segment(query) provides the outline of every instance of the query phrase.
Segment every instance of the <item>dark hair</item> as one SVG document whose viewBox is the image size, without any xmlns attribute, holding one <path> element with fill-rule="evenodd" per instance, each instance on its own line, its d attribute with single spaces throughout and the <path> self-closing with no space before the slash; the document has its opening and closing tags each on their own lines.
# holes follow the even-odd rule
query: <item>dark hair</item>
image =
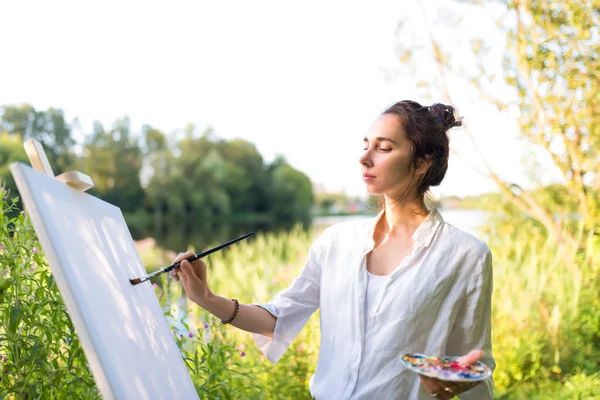
<svg viewBox="0 0 600 400">
<path fill-rule="evenodd" d="M 399 117 L 407 138 L 411 143 L 413 149 L 411 162 L 414 168 L 418 167 L 420 160 L 431 161 L 431 165 L 417 184 L 417 191 L 419 195 L 424 195 L 430 187 L 440 185 L 448 169 L 449 145 L 448 130 L 462 125 L 462 118 L 456 118 L 454 114 L 455 109 L 451 106 L 438 103 L 425 107 L 414 101 L 405 100 L 396 103 L 385 110 L 382 114 L 390 114 Z"/>
</svg>

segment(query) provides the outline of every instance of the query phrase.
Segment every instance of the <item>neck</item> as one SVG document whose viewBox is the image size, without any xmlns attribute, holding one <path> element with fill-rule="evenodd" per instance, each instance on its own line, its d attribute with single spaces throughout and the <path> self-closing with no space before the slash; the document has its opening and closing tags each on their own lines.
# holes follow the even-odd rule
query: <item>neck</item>
<svg viewBox="0 0 600 400">
<path fill-rule="evenodd" d="M 385 196 L 385 212 L 380 229 L 383 234 L 392 236 L 401 235 L 410 237 L 428 215 L 429 213 L 425 204 L 423 197 L 419 196 L 415 198 L 405 200 L 399 203 L 394 203 L 393 200 Z"/>
</svg>

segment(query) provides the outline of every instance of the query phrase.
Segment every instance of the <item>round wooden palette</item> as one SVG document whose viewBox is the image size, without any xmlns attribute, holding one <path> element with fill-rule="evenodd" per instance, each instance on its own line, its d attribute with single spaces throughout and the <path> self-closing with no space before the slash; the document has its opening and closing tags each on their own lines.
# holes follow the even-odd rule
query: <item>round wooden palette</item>
<svg viewBox="0 0 600 400">
<path fill-rule="evenodd" d="M 488 378 L 492 375 L 492 371 L 484 364 L 479 361 L 471 365 L 465 365 L 461 364 L 456 361 L 459 357 L 453 356 L 441 357 L 430 357 L 422 354 L 414 353 L 408 353 L 401 356 L 401 362 L 409 369 L 419 374 L 447 381 L 464 382 L 480 381 Z"/>
</svg>

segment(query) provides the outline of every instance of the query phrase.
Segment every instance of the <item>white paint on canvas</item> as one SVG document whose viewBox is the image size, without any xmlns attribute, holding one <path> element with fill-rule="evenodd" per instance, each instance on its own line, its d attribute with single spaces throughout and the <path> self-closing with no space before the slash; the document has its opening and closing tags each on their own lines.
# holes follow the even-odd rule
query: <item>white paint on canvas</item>
<svg viewBox="0 0 600 400">
<path fill-rule="evenodd" d="M 197 394 L 174 338 L 150 282 L 132 286 L 128 279 L 144 275 L 145 271 L 123 216 L 119 208 L 43 174 L 22 163 L 14 163 L 10 167 L 26 209 L 30 217 L 63 297 L 93 374 L 103 397 L 109 399 L 198 399 Z"/>
</svg>

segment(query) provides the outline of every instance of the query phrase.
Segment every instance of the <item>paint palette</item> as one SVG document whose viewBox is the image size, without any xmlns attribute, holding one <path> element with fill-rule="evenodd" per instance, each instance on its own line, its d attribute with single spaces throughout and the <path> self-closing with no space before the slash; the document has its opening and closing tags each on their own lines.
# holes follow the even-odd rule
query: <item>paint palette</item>
<svg viewBox="0 0 600 400">
<path fill-rule="evenodd" d="M 430 357 L 422 354 L 414 353 L 408 353 L 401 356 L 401 362 L 409 369 L 421 375 L 436 378 L 442 380 L 460 382 L 470 382 L 483 380 L 488 378 L 492 375 L 492 371 L 484 364 L 479 361 L 471 365 L 466 365 L 462 364 L 457 361 L 460 357 L 455 356 L 437 357 Z"/>
</svg>

